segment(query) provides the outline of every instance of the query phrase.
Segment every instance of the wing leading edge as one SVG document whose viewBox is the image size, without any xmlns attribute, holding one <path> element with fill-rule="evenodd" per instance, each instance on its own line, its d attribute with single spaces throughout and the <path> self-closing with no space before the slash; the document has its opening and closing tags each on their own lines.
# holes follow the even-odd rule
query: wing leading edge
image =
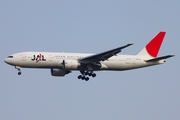
<svg viewBox="0 0 180 120">
<path fill-rule="evenodd" d="M 106 60 L 115 55 L 119 53 L 120 51 L 121 53 L 121 50 L 134 44 L 127 44 L 127 45 L 116 48 L 111 50 L 107 51 L 97 54 L 96 54 L 89 56 L 79 59 L 79 62 L 82 63 L 90 63 L 102 61 Z"/>
</svg>

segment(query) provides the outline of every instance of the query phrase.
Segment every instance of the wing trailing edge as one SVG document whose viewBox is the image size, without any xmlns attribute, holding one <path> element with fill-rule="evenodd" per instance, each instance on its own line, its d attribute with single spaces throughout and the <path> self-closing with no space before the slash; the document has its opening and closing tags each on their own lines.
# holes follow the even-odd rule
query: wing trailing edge
<svg viewBox="0 0 180 120">
<path fill-rule="evenodd" d="M 134 44 L 128 44 L 117 48 L 106 51 L 98 54 L 93 54 L 95 55 L 88 56 L 84 58 L 79 59 L 79 62 L 82 63 L 90 63 L 102 61 L 106 60 L 113 56 L 117 55 L 118 53 L 122 51 L 122 49 L 123 49 L 132 45 Z"/>
</svg>

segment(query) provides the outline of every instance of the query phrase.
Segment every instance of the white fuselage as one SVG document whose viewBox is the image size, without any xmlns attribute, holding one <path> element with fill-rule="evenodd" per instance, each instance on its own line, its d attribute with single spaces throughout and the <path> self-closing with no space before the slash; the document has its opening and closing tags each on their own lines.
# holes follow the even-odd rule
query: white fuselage
<svg viewBox="0 0 180 120">
<path fill-rule="evenodd" d="M 67 64 L 66 61 L 70 62 L 70 66 L 69 66 L 65 69 L 72 70 L 79 70 L 80 68 L 79 69 L 80 64 L 78 63 L 78 59 L 83 58 L 94 54 L 71 53 L 45 52 L 21 52 L 23 53 L 18 53 L 11 55 L 14 57 L 9 57 L 5 59 L 5 62 L 11 65 L 26 68 L 61 68 L 61 65 L 64 59 L 65 63 L 66 64 Z M 101 63 L 101 67 L 98 69 L 95 70 L 128 70 L 138 68 L 145 67 L 153 65 L 161 64 L 165 62 L 166 61 L 162 60 L 155 62 L 145 62 L 146 58 L 138 56 L 132 55 L 119 55 L 111 57 L 107 60 L 99 62 Z"/>
<path fill-rule="evenodd" d="M 7 57 L 5 60 L 6 63 L 16 67 L 15 68 L 18 70 L 18 75 L 21 75 L 21 71 L 20 69 L 21 67 L 26 68 L 43 68 L 50 69 L 50 71 L 52 76 L 65 76 L 65 75 L 70 73 L 74 70 L 80 71 L 81 75 L 78 76 L 78 79 L 80 79 L 88 81 L 90 76 L 91 77 L 96 77 L 96 75 L 93 71 L 108 70 L 114 70 L 119 71 L 128 70 L 145 67 L 155 65 L 161 64 L 165 63 L 165 59 L 175 56 L 173 55 L 169 55 L 158 57 L 157 57 L 166 32 L 159 32 L 140 52 L 136 55 L 118 55 L 122 50 L 134 44 L 129 44 L 96 54 L 74 53 L 69 53 L 47 52 L 25 52 L 17 53 Z"/>
</svg>

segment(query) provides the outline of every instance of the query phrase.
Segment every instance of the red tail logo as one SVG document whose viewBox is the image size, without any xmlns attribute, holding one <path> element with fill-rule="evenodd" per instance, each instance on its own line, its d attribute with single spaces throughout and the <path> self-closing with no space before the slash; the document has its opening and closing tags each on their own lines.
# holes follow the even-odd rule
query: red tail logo
<svg viewBox="0 0 180 120">
<path fill-rule="evenodd" d="M 159 32 L 159 34 L 158 34 L 146 45 L 146 49 L 150 56 L 151 55 L 153 57 L 157 57 L 159 51 L 164 38 L 164 37 L 166 33 L 167 32 Z"/>
</svg>

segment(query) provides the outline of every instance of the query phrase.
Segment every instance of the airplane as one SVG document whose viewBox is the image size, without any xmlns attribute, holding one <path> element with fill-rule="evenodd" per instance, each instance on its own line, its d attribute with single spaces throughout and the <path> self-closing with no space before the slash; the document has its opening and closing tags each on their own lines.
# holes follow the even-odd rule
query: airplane
<svg viewBox="0 0 180 120">
<path fill-rule="evenodd" d="M 173 55 L 168 55 L 160 57 L 157 57 L 159 51 L 162 43 L 165 36 L 166 32 L 161 31 L 136 55 L 124 55 L 118 54 L 124 49 L 134 44 L 129 44 L 113 49 L 103 52 L 96 54 L 75 53 L 53 52 L 22 52 L 10 55 L 4 61 L 8 64 L 14 66 L 18 71 L 18 75 L 21 75 L 21 69 L 19 68 L 35 68 L 50 69 L 50 72 L 52 76 L 64 76 L 72 72 L 73 71 L 80 71 L 81 74 L 77 78 L 80 79 L 87 81 L 89 80 L 89 77 L 96 77 L 95 71 L 109 70 L 114 71 L 121 71 L 134 69 L 146 67 L 156 65 L 162 64 L 166 62 L 165 59 L 175 56 Z"/>
</svg>

